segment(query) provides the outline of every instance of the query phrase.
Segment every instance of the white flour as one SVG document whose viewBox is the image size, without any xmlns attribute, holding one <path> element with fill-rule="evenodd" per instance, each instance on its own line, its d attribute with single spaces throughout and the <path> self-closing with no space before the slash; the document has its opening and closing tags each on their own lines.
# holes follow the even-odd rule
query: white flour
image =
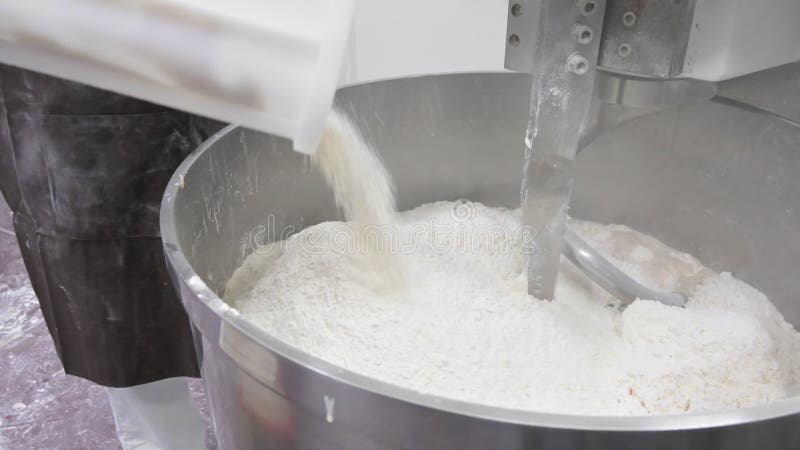
<svg viewBox="0 0 800 450">
<path fill-rule="evenodd" d="M 229 282 L 225 297 L 242 315 L 293 346 L 347 369 L 414 390 L 457 399 L 519 409 L 580 414 L 645 415 L 721 410 L 765 403 L 791 395 L 800 378 L 800 337 L 763 294 L 725 273 L 716 274 L 702 267 L 694 258 L 671 249 L 652 238 L 620 226 L 572 223 L 581 235 L 630 274 L 660 289 L 682 289 L 691 295 L 685 310 L 648 301 L 637 301 L 623 311 L 608 307 L 610 298 L 565 261 L 554 302 L 537 301 L 526 294 L 517 236 L 519 213 L 469 202 L 428 204 L 397 215 L 394 251 L 406 281 L 404 290 L 393 288 L 370 263 L 361 250 L 347 250 L 340 239 L 362 229 L 350 223 L 329 222 L 310 227 L 267 252 L 250 256 Z"/>
<path fill-rule="evenodd" d="M 391 178 L 373 148 L 367 144 L 360 131 L 343 111 L 335 108 L 328 117 L 320 144 L 313 157 L 313 161 L 325 178 L 335 195 L 336 202 L 347 220 L 354 222 L 352 229 L 360 231 L 352 233 L 349 243 L 365 249 L 360 262 L 365 269 L 381 279 L 386 289 L 402 289 L 403 279 L 398 260 L 390 252 L 380 251 L 379 227 L 389 227 L 394 223 L 396 206 Z M 371 227 L 373 233 L 363 233 L 365 227 Z"/>
<path fill-rule="evenodd" d="M 342 111 L 334 110 L 328 118 L 319 148 L 312 158 L 335 193 L 336 201 L 347 219 L 364 224 L 390 224 L 393 220 L 395 205 L 392 185 L 388 174 L 374 150 L 366 144 L 358 129 Z"/>
<path fill-rule="evenodd" d="M 526 295 L 518 211 L 495 209 L 471 202 L 437 202 L 395 215 L 391 182 L 379 159 L 345 116 L 336 111 L 330 118 L 315 161 L 335 192 L 337 202 L 350 222 L 327 222 L 309 228 L 264 252 L 251 255 L 228 283 L 225 299 L 245 316 L 279 339 L 341 367 L 424 393 L 511 408 L 560 413 L 626 415 L 665 414 L 719 410 L 765 403 L 794 394 L 800 378 L 800 337 L 763 294 L 727 274 L 714 274 L 688 255 L 672 250 L 656 240 L 622 226 L 572 223 L 581 235 L 628 273 L 650 286 L 692 294 L 685 310 L 649 301 L 636 301 L 622 312 L 609 306 L 614 300 L 564 261 L 554 302 L 539 301 Z"/>
</svg>

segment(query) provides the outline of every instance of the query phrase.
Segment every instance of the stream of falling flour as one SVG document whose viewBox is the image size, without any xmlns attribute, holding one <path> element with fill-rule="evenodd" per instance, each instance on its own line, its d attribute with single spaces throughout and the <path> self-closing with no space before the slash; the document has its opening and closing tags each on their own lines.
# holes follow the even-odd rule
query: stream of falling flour
<svg viewBox="0 0 800 450">
<path fill-rule="evenodd" d="M 325 178 L 334 193 L 336 202 L 346 219 L 355 224 L 354 231 L 355 242 L 363 251 L 364 270 L 380 271 L 387 285 L 393 288 L 402 288 L 402 272 L 397 258 L 385 249 L 380 247 L 382 231 L 391 232 L 396 214 L 396 205 L 392 180 L 377 153 L 366 141 L 358 128 L 343 111 L 335 108 L 328 117 L 320 144 L 312 159 Z"/>
<path fill-rule="evenodd" d="M 389 175 L 376 153 L 366 142 L 358 129 L 343 111 L 334 109 L 327 121 L 320 145 L 312 160 L 320 170 L 334 193 L 337 204 L 342 210 L 346 219 L 362 224 L 389 225 L 393 222 L 395 211 L 394 188 Z"/>
</svg>

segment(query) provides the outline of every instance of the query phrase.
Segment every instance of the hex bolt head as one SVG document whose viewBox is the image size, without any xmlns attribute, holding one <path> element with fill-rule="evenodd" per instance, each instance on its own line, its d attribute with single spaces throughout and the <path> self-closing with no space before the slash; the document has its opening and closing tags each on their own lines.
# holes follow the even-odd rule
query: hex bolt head
<svg viewBox="0 0 800 450">
<path fill-rule="evenodd" d="M 589 63 L 587 59 L 581 54 L 576 52 L 570 55 L 567 60 L 566 65 L 566 70 L 571 73 L 578 75 L 582 75 L 587 72 L 589 67 Z"/>
<path fill-rule="evenodd" d="M 591 42 L 593 38 L 593 33 L 592 29 L 588 26 L 583 24 L 576 24 L 572 30 L 572 35 L 576 41 L 582 44 L 587 44 Z"/>
</svg>

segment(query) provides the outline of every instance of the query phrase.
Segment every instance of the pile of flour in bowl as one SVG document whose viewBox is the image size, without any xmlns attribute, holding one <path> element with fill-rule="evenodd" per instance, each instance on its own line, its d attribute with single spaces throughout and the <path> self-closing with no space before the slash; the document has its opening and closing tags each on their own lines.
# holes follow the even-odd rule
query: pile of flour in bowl
<svg viewBox="0 0 800 450">
<path fill-rule="evenodd" d="M 711 272 L 690 256 L 626 227 L 573 221 L 570 226 L 624 270 L 646 284 L 665 290 L 683 290 L 691 297 L 685 310 L 642 299 L 620 310 L 611 298 L 564 261 L 554 301 L 541 301 L 526 295 L 519 235 L 519 212 L 464 201 L 431 203 L 396 215 L 391 232 L 363 237 L 364 227 L 351 222 L 326 222 L 311 227 L 248 258 L 228 283 L 225 299 L 246 317 L 274 336 L 310 354 L 347 369 L 409 389 L 450 398 L 510 408 L 557 413 L 605 415 L 648 415 L 722 410 L 766 403 L 792 395 L 800 380 L 800 336 L 763 294 L 730 275 Z M 381 271 L 374 268 L 374 252 L 391 254 L 402 273 L 403 283 L 387 282 Z"/>
<path fill-rule="evenodd" d="M 328 120 L 322 142 L 314 160 L 336 195 L 336 201 L 350 222 L 327 222 L 316 225 L 250 255 L 226 285 L 225 300 L 272 335 L 312 355 L 352 371 L 424 393 L 502 407 L 567 414 L 624 415 L 669 414 L 721 410 L 765 403 L 795 394 L 800 381 L 800 336 L 763 294 L 726 273 L 716 274 L 688 255 L 672 249 L 653 238 L 624 227 L 574 221 L 569 225 L 625 272 L 651 287 L 688 293 L 691 298 L 685 310 L 642 299 L 622 310 L 609 295 L 564 261 L 553 302 L 540 301 L 527 294 L 519 212 L 465 201 L 432 203 L 395 215 L 391 179 L 377 156 L 345 114 L 336 110 Z"/>
</svg>

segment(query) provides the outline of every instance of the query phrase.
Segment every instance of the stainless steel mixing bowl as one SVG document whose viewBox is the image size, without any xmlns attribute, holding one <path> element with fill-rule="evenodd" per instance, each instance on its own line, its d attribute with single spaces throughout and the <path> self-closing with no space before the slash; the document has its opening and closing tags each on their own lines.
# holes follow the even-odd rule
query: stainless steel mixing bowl
<svg viewBox="0 0 800 450">
<path fill-rule="evenodd" d="M 561 415 L 509 410 L 424 395 L 348 372 L 295 349 L 252 326 L 220 300 L 226 281 L 249 253 L 279 237 L 282 230 L 293 230 L 338 217 L 331 193 L 304 157 L 293 152 L 288 141 L 230 126 L 204 144 L 180 166 L 164 197 L 161 225 L 168 264 L 193 325 L 218 438 L 222 449 L 290 448 L 307 449 L 771 449 L 800 447 L 800 398 L 732 411 L 660 417 L 612 417 Z M 628 225 L 694 255 L 712 268 L 730 271 L 768 294 L 790 322 L 800 323 L 797 270 L 800 265 L 800 128 L 770 116 L 712 101 L 636 120 L 602 136 L 580 154 L 571 212 L 575 217 Z M 442 75 L 387 81 L 343 88 L 335 102 L 353 115 L 369 140 L 375 143 L 395 179 L 401 209 L 436 200 L 467 198 L 491 205 L 516 206 L 519 202 L 523 134 L 527 115 L 529 78 L 516 73 Z"/>
</svg>

